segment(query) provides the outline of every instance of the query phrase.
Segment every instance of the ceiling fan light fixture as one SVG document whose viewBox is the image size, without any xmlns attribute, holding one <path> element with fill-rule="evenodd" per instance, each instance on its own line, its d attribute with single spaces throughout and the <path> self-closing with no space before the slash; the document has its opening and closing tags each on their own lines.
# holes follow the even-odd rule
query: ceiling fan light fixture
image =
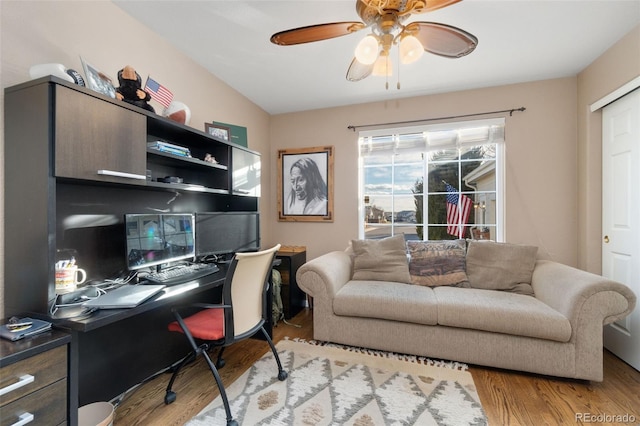
<svg viewBox="0 0 640 426">
<path fill-rule="evenodd" d="M 400 61 L 404 64 L 410 64 L 419 60 L 424 53 L 424 48 L 418 39 L 415 36 L 409 35 L 403 37 L 400 42 L 399 49 L 400 57 Z"/>
<path fill-rule="evenodd" d="M 373 35 L 368 35 L 359 42 L 355 50 L 355 56 L 358 61 L 362 64 L 367 65 L 373 64 L 379 56 L 379 52 L 378 41 Z"/>
<path fill-rule="evenodd" d="M 393 64 L 389 56 L 385 54 L 381 54 L 376 61 L 373 68 L 372 75 L 376 76 L 391 77 L 393 74 Z"/>
</svg>

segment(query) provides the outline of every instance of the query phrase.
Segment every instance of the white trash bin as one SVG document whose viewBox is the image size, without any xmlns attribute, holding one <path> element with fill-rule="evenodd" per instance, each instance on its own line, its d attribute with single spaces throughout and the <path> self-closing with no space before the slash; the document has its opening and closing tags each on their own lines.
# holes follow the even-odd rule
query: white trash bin
<svg viewBox="0 0 640 426">
<path fill-rule="evenodd" d="M 79 408 L 78 419 L 78 426 L 113 426 L 114 408 L 110 402 L 97 402 L 95 403 L 88 404 Z"/>
</svg>

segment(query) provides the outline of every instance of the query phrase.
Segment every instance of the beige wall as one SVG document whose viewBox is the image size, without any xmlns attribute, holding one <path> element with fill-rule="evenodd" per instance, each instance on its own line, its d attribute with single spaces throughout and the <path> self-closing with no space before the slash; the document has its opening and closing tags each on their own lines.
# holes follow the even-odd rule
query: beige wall
<svg viewBox="0 0 640 426">
<path fill-rule="evenodd" d="M 263 154 L 263 195 L 261 202 L 264 245 L 278 243 L 308 246 L 308 258 L 314 258 L 327 251 L 344 248 L 349 240 L 357 237 L 357 134 L 347 129 L 347 125 L 420 119 L 513 108 L 525 106 L 527 110 L 507 118 L 506 219 L 507 241 L 539 245 L 542 256 L 591 269 L 599 269 L 600 184 L 599 115 L 586 112 L 589 104 L 638 75 L 639 29 L 635 30 L 578 76 L 554 80 L 280 115 L 272 117 L 109 2 L 49 1 L 36 2 L 0 1 L 1 88 L 28 80 L 28 67 L 38 63 L 60 63 L 81 72 L 80 55 L 112 78 L 127 63 L 137 68 L 143 78 L 150 74 L 173 91 L 176 99 L 190 106 L 192 113 L 191 126 L 202 130 L 205 121 L 222 121 L 248 127 L 249 147 Z M 335 145 L 335 221 L 331 224 L 277 222 L 276 154 L 278 149 L 327 145 Z M 3 241 L 4 213 L 0 210 L 0 236 Z M 2 162 L 4 135 L 2 131 L 0 156 Z M 3 197 L 4 185 L 0 185 L 0 201 Z M 0 304 L 0 318 L 4 315 Z"/>
<path fill-rule="evenodd" d="M 273 116 L 271 120 L 271 167 L 276 167 L 276 156 L 279 149 L 333 145 L 335 149 L 335 219 L 333 223 L 275 222 L 274 233 L 282 244 L 308 246 L 308 258 L 313 258 L 328 251 L 344 249 L 349 241 L 358 237 L 357 134 L 347 129 L 347 125 L 353 125 L 422 119 L 526 107 L 526 112 L 517 112 L 506 119 L 506 240 L 512 242 L 539 245 L 541 255 L 565 263 L 575 265 L 577 260 L 576 224 L 577 213 L 576 77 L 429 96 Z M 271 186 L 276 189 L 276 173 L 274 169 Z"/>
<path fill-rule="evenodd" d="M 601 273 L 602 218 L 601 213 L 602 183 L 602 116 L 600 110 L 592 113 L 589 108 L 592 104 L 640 75 L 640 25 L 623 38 L 578 75 L 578 151 L 579 165 L 578 174 L 579 178 L 578 199 L 579 204 L 578 231 L 579 267 L 595 273 Z"/>
</svg>

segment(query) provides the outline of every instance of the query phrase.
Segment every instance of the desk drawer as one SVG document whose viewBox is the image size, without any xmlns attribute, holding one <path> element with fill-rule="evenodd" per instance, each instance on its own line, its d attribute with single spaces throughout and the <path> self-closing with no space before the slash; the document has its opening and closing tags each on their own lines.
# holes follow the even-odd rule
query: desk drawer
<svg viewBox="0 0 640 426">
<path fill-rule="evenodd" d="M 67 377 L 67 346 L 64 345 L 4 367 L 1 369 L 0 386 L 0 390 L 18 382 L 21 376 L 28 375 L 33 376 L 33 381 L 8 392 L 0 397 L 0 406 L 10 403 L 28 394 Z M 65 398 L 62 405 L 66 408 L 66 388 L 64 392 Z M 3 425 L 5 409 L 2 407 L 3 417 Z"/>
<path fill-rule="evenodd" d="M 19 416 L 27 413 L 33 415 L 33 420 L 27 425 L 56 425 L 64 423 L 66 419 L 67 406 L 66 402 L 67 396 L 67 380 L 65 379 L 56 382 L 6 405 L 1 408 L 2 414 L 0 421 L 0 426 L 8 426 L 14 424 L 19 421 Z"/>
</svg>

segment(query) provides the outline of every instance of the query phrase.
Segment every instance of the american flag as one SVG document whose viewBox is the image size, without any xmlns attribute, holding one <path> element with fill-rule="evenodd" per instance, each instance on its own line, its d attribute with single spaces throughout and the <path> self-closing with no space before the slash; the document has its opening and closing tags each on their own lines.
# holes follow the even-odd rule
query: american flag
<svg viewBox="0 0 640 426">
<path fill-rule="evenodd" d="M 151 97 L 162 105 L 166 108 L 168 108 L 173 98 L 173 94 L 167 88 L 160 84 L 156 81 L 149 77 L 148 76 L 144 89 Z"/>
<path fill-rule="evenodd" d="M 471 199 L 465 195 L 459 193 L 454 187 L 447 183 L 445 183 L 447 192 L 446 202 L 447 222 L 447 233 L 463 239 L 466 229 L 464 226 L 467 222 L 469 217 L 472 205 L 473 204 Z"/>
</svg>

